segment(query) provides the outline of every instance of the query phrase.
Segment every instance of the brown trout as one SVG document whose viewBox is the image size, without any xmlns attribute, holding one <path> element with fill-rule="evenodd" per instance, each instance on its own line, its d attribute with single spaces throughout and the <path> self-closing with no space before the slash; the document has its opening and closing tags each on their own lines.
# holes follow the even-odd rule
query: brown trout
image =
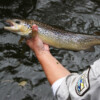
<svg viewBox="0 0 100 100">
<path fill-rule="evenodd" d="M 27 36 L 25 37 L 29 36 L 33 36 L 31 35 L 35 33 L 32 33 L 32 25 L 35 24 L 38 26 L 38 34 L 42 41 L 47 44 L 54 47 L 59 48 L 61 48 L 71 50 L 77 51 L 84 50 L 89 50 L 93 49 L 93 46 L 98 45 L 100 45 L 100 36 L 90 35 L 77 34 L 61 30 L 45 24 L 32 20 L 26 20 L 14 19 L 10 19 L 12 20 L 7 20 L 8 23 L 10 23 L 10 26 L 5 26 L 4 29 L 5 29 L 12 32 L 16 33 L 24 37 Z"/>
</svg>

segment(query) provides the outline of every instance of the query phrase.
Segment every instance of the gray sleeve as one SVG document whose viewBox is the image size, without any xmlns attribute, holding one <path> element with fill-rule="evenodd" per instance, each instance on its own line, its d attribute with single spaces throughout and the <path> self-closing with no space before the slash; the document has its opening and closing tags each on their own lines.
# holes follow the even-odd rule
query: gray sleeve
<svg viewBox="0 0 100 100">
<path fill-rule="evenodd" d="M 88 81 L 89 77 L 89 69 L 88 69 L 81 74 L 81 75 L 74 73 L 70 74 L 72 75 L 67 76 L 65 80 L 64 79 L 61 85 L 60 85 L 56 93 L 56 96 L 57 100 L 82 100 L 80 99 L 85 92 L 86 94 L 86 92 L 89 88 L 89 81 L 88 83 L 89 79 Z"/>
<path fill-rule="evenodd" d="M 65 78 L 57 90 L 56 95 L 57 100 L 99 100 L 100 98 L 100 94 L 99 96 L 100 92 L 100 59 L 96 61 L 91 66 L 91 67 L 86 70 L 80 75 L 79 74 L 73 73 Z"/>
<path fill-rule="evenodd" d="M 57 100 L 71 100 L 70 97 L 71 99 L 70 94 L 70 93 L 71 89 L 70 91 L 71 87 L 70 89 L 71 86 L 73 90 L 73 88 L 75 83 L 77 82 L 77 77 L 78 79 L 79 75 L 75 73 L 74 73 L 70 75 L 65 78 L 62 83 L 58 89 L 56 93 L 56 96 Z M 71 91 L 75 92 L 75 90 L 74 90 Z M 74 84 L 73 83 L 74 81 Z M 73 86 L 72 87 L 72 85 L 73 85 Z"/>
<path fill-rule="evenodd" d="M 95 77 L 93 78 L 98 78 L 100 75 L 100 59 L 96 60 L 91 66 L 91 73 L 94 75 L 91 75 Z"/>
</svg>

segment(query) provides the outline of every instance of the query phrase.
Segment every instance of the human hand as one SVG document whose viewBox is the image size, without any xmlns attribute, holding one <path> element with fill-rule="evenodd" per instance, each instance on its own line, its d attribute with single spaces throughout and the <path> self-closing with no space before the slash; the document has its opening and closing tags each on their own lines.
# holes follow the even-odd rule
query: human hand
<svg viewBox="0 0 100 100">
<path fill-rule="evenodd" d="M 32 31 L 34 35 L 34 37 L 26 41 L 27 45 L 34 51 L 36 55 L 38 55 L 44 52 L 45 50 L 45 52 L 49 52 L 49 46 L 47 44 L 43 43 L 41 39 L 39 38 L 38 33 L 38 26 L 34 24 L 32 27 Z"/>
</svg>

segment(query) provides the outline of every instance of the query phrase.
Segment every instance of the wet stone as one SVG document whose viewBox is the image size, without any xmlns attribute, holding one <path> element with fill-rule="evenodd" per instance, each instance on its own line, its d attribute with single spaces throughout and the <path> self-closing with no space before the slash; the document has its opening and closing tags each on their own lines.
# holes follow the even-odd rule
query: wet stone
<svg viewBox="0 0 100 100">
<path fill-rule="evenodd" d="M 54 99 L 51 88 L 47 80 L 42 68 L 35 55 L 26 44 L 24 40 L 19 46 L 18 42 L 20 38 L 20 36 L 15 34 L 14 33 L 3 30 L 3 26 L 4 26 L 3 20 L 10 18 L 11 18 L 34 19 L 40 22 L 42 22 L 59 28 L 68 31 L 85 34 L 89 34 L 94 35 L 94 32 L 100 31 L 100 5 L 99 0 L 46 0 L 0 0 L 0 100 L 54 100 Z M 58 59 L 59 62 L 72 72 L 82 73 L 89 65 L 93 64 L 93 62 L 99 58 L 100 58 L 100 46 L 95 46 L 95 51 L 93 52 L 79 51 L 78 52 L 60 49 L 50 47 L 50 50 L 53 56 Z M 21 86 L 17 85 L 21 82 L 27 82 L 26 86 Z"/>
</svg>

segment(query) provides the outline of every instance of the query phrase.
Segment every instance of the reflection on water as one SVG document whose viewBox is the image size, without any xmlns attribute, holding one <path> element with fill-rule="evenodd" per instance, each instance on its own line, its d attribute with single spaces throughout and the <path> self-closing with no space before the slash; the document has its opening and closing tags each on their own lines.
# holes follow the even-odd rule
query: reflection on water
<svg viewBox="0 0 100 100">
<path fill-rule="evenodd" d="M 40 64 L 34 54 L 24 42 L 22 44 L 18 45 L 18 40 L 21 37 L 6 31 L 2 29 L 4 25 L 3 20 L 9 18 L 14 18 L 33 19 L 38 20 L 38 21 L 46 23 L 50 25 L 62 28 L 66 30 L 71 31 L 78 33 L 81 32 L 81 33 L 92 34 L 96 31 L 100 31 L 100 5 L 99 0 L 95 1 L 95 0 L 47 0 L 27 0 L 29 1 L 21 0 L 0 0 L 0 100 L 53 100 L 53 97 L 52 92 L 50 86 L 42 69 Z M 53 55 L 67 68 L 72 72 L 77 72 L 79 73 L 86 69 L 88 65 L 92 64 L 93 62 L 94 61 L 100 57 L 100 46 L 96 46 L 95 48 L 95 52 L 83 52 L 85 51 L 76 52 L 64 50 L 57 49 L 51 47 L 50 50 Z M 20 86 L 19 83 L 25 81 L 27 84 L 24 86 Z"/>
</svg>

